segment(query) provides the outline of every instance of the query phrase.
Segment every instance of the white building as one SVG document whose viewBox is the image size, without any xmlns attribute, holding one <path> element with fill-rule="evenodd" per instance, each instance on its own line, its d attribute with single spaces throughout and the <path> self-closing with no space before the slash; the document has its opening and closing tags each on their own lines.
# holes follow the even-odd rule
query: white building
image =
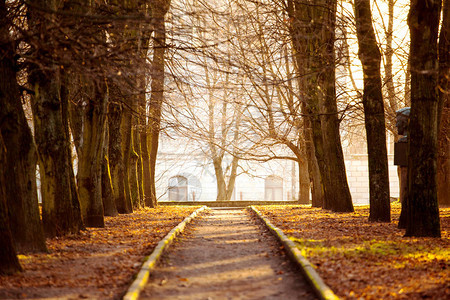
<svg viewBox="0 0 450 300">
<path fill-rule="evenodd" d="M 209 160 L 195 144 L 183 143 L 163 138 L 160 142 L 160 150 L 158 155 L 157 172 L 157 194 L 159 201 L 216 201 L 217 191 L 213 165 Z M 248 201 L 275 200 L 294 200 L 298 192 L 298 175 L 296 163 L 286 160 L 279 160 L 266 163 L 252 162 L 241 162 L 248 172 L 242 173 L 237 177 L 232 200 Z M 344 155 L 348 182 L 354 205 L 364 205 L 369 204 L 369 185 L 368 162 L 364 138 L 359 134 L 353 134 L 350 141 L 344 144 Z M 399 198 L 399 182 L 397 172 L 397 167 L 393 165 L 393 139 L 389 138 L 388 143 L 389 177 L 391 197 Z"/>
</svg>

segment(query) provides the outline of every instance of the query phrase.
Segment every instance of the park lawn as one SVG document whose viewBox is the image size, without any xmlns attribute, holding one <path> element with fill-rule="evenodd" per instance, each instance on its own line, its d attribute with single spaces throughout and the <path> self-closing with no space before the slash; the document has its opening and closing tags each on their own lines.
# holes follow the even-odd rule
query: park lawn
<svg viewBox="0 0 450 300">
<path fill-rule="evenodd" d="M 355 207 L 355 213 L 336 213 L 306 206 L 258 206 L 257 209 L 294 241 L 307 259 L 315 265 L 317 271 L 331 289 L 342 299 L 450 299 L 450 208 L 440 208 L 442 238 L 403 238 L 404 231 L 397 228 L 400 206 L 397 202 L 392 207 L 392 223 L 368 223 L 369 206 Z"/>
<path fill-rule="evenodd" d="M 78 235 L 46 240 L 49 253 L 19 255 L 19 260 L 25 272 L 16 275 L 0 277 L 0 299 L 46 298 L 59 299 L 119 299 L 124 294 L 131 283 L 134 275 L 139 271 L 145 257 L 150 254 L 160 240 L 168 234 L 170 230 L 180 223 L 184 219 L 199 207 L 178 207 L 174 206 L 139 210 L 131 214 L 126 214 L 115 217 L 105 217 L 105 228 L 90 228 Z"/>
</svg>

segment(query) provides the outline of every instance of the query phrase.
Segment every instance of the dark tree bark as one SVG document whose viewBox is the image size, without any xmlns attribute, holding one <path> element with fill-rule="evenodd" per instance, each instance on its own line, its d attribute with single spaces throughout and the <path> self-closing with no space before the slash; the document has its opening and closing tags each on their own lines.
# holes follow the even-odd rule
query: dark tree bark
<svg viewBox="0 0 450 300">
<path fill-rule="evenodd" d="M 9 223 L 9 219 L 6 198 L 6 179 L 4 170 L 7 168 L 6 157 L 6 148 L 4 144 L 1 132 L 0 133 L 0 245 L 2 245 L 0 248 L 0 275 L 4 274 L 8 275 L 23 271 L 18 260 L 14 246 Z M 0 0 L 0 16 L 4 15 L 3 14 L 5 2 Z"/>
<path fill-rule="evenodd" d="M 443 0 L 443 17 L 439 39 L 439 95 L 438 118 L 438 127 L 439 131 L 438 142 L 438 164 L 437 175 L 438 201 L 441 206 L 450 206 L 450 190 L 449 186 L 450 180 L 450 83 L 450 0 Z"/>
<path fill-rule="evenodd" d="M 407 198 L 408 204 L 406 236 L 419 236 L 440 237 L 440 223 L 437 196 L 437 182 L 436 177 L 437 171 L 438 99 L 438 73 L 437 42 L 441 4 L 441 0 L 412 0 L 408 18 L 411 40 L 410 58 L 411 76 L 411 108 L 409 128 L 409 141 L 408 146 L 409 150 L 408 167 L 408 187 Z"/>
<path fill-rule="evenodd" d="M 339 131 L 339 121 L 337 111 L 335 89 L 335 57 L 334 53 L 336 6 L 336 0 L 317 0 L 310 3 L 293 0 L 288 2 L 288 13 L 292 20 L 290 32 L 300 77 L 302 77 L 300 85 L 303 92 L 302 97 L 306 104 L 309 114 L 316 157 L 320 172 L 323 185 L 324 197 L 323 208 L 339 212 L 345 212 L 354 211 L 346 176 Z"/>
<path fill-rule="evenodd" d="M 122 121 L 120 129 L 121 132 L 122 142 L 121 148 L 123 161 L 123 181 L 125 196 L 125 209 L 128 214 L 133 212 L 132 198 L 131 189 L 132 182 L 131 181 L 131 164 L 132 130 L 132 113 L 129 106 L 124 105 L 122 109 Z"/>
<path fill-rule="evenodd" d="M 4 1 L 0 1 L 0 41 L 2 45 L 0 51 L 0 134 L 3 138 L 5 148 L 1 148 L 6 159 L 2 164 L 1 171 L 2 177 L 2 189 L 6 198 L 9 215 L 9 225 L 17 252 L 46 251 L 45 240 L 39 215 L 36 181 L 36 152 L 33 138 L 22 107 L 19 88 L 16 78 L 16 67 L 14 58 L 15 52 L 14 44 L 10 37 L 6 6 Z"/>
<path fill-rule="evenodd" d="M 108 126 L 106 126 L 105 131 L 105 136 L 103 144 L 103 149 L 102 172 L 102 200 L 104 212 L 104 216 L 117 216 L 118 213 L 114 199 L 114 196 L 112 182 L 109 165 L 108 150 L 108 143 L 109 139 Z"/>
<path fill-rule="evenodd" d="M 130 175 L 131 192 L 133 208 L 137 209 L 141 207 L 141 197 L 143 197 L 142 190 L 142 169 L 141 156 L 140 137 L 138 129 L 138 118 L 135 114 L 132 120 L 132 149 L 130 155 L 131 164 L 130 171 L 131 177 Z M 138 99 L 136 95 L 134 110 L 137 111 L 137 105 Z"/>
<path fill-rule="evenodd" d="M 156 163 L 159 141 L 161 117 L 161 111 L 164 98 L 164 80 L 165 76 L 164 72 L 165 62 L 164 58 L 166 46 L 165 43 L 166 36 L 165 25 L 165 16 L 170 6 L 170 0 L 168 1 L 159 0 L 151 3 L 151 7 L 153 19 L 154 41 L 153 52 L 152 71 L 151 76 L 152 80 L 151 85 L 151 92 L 149 112 L 149 133 L 147 137 L 149 139 L 148 144 L 149 150 L 150 172 L 150 183 L 151 187 L 149 203 L 151 207 L 157 207 L 156 184 L 155 172 L 156 170 Z"/>
<path fill-rule="evenodd" d="M 106 87 L 103 82 L 97 82 L 90 85 L 91 92 L 87 95 L 82 108 L 83 114 L 82 129 L 82 143 L 80 143 L 78 151 L 78 167 L 77 180 L 81 209 L 83 218 L 87 227 L 104 227 L 104 213 L 102 199 L 102 187 L 101 183 L 102 173 L 104 134 L 105 129 L 107 100 Z M 84 86 L 86 90 L 88 86 L 87 82 Z"/>
<path fill-rule="evenodd" d="M 102 200 L 102 188 L 101 184 L 103 155 L 104 134 L 106 123 L 106 113 L 108 97 L 108 92 L 104 75 L 100 73 L 86 74 L 69 67 L 69 71 L 65 80 L 72 90 L 71 100 L 79 105 L 71 105 L 70 114 L 70 122 L 78 157 L 77 183 L 82 216 L 86 226 L 91 227 L 104 227 L 104 214 Z M 87 19 L 82 19 L 78 23 L 69 27 L 72 32 L 73 36 L 79 35 L 83 43 L 93 45 L 98 44 L 106 44 L 106 36 L 105 27 L 92 23 Z M 63 11 L 83 15 L 95 13 L 98 8 L 97 4 L 91 3 L 87 0 L 69 0 L 64 3 Z M 84 57 L 96 57 L 96 50 L 84 49 Z M 102 57 L 98 57 L 96 62 L 101 65 L 106 64 Z M 69 23 L 68 17 L 63 16 L 65 22 Z"/>
<path fill-rule="evenodd" d="M 313 59 L 308 50 L 314 47 L 314 38 L 318 38 L 310 33 L 314 31 L 306 25 L 312 23 L 311 12 L 312 8 L 307 4 L 300 1 L 290 0 L 288 3 L 288 13 L 292 21 L 290 29 L 290 33 L 292 41 L 295 60 L 298 73 L 298 78 L 300 89 L 302 105 L 302 111 L 304 115 L 304 122 L 305 128 L 309 133 L 308 137 L 310 137 L 312 146 L 310 150 L 314 149 L 314 155 L 318 167 L 321 184 L 320 187 L 323 193 L 322 203 L 322 207 L 326 209 L 330 209 L 327 199 L 330 199 L 331 192 L 329 174 L 325 160 L 322 135 L 318 98 L 316 96 L 315 88 L 310 87 L 311 82 L 315 81 L 315 73 L 310 72 Z M 310 39 L 305 38 L 310 35 Z"/>
<path fill-rule="evenodd" d="M 311 129 L 310 119 L 307 117 L 303 117 L 303 133 L 305 140 L 305 148 L 307 157 L 308 167 L 309 176 L 311 184 L 312 203 L 312 207 L 323 207 L 323 198 L 324 196 L 319 167 L 317 161 L 315 154 L 314 143 L 312 138 Z M 302 103 L 302 113 L 305 115 L 309 115 L 305 103 Z"/>
<path fill-rule="evenodd" d="M 131 203 L 126 202 L 124 182 L 125 172 L 124 174 L 122 144 L 122 133 L 120 129 L 122 121 L 122 105 L 120 101 L 120 95 L 115 86 L 111 86 L 110 89 L 110 94 L 111 100 L 108 107 L 109 144 L 108 151 L 108 155 L 114 195 L 114 199 L 118 212 L 123 214 L 126 213 L 130 213 Z"/>
<path fill-rule="evenodd" d="M 148 138 L 149 131 L 146 118 L 147 120 L 145 109 L 146 103 L 145 96 L 141 98 L 140 102 L 141 104 L 141 111 L 143 112 L 143 116 L 141 119 L 141 126 L 142 126 L 140 134 L 141 146 L 142 163 L 143 173 L 143 184 L 144 202 L 145 206 L 152 207 L 151 194 L 151 177 L 150 166 Z"/>
<path fill-rule="evenodd" d="M 78 197 L 74 200 L 73 196 L 79 196 L 72 191 L 74 182 L 73 177 L 72 160 L 70 154 L 70 142 L 63 124 L 69 120 L 63 120 L 63 107 L 61 99 L 59 98 L 60 92 L 59 73 L 54 69 L 50 78 L 37 68 L 30 72 L 30 83 L 33 84 L 36 94 L 32 99 L 33 116 L 35 127 L 35 137 L 38 147 L 40 160 L 39 161 L 41 180 L 41 189 L 43 201 L 43 215 L 44 229 L 47 235 L 51 237 L 64 235 L 70 233 L 76 233 L 83 228 L 82 224 Z"/>
<path fill-rule="evenodd" d="M 303 154 L 303 159 L 298 161 L 299 183 L 299 196 L 298 200 L 300 204 L 310 204 L 310 184 L 308 168 L 307 160 L 305 158 Z"/>
<path fill-rule="evenodd" d="M 380 66 L 381 56 L 376 39 L 372 24 L 372 17 L 370 5 L 370 0 L 355 0 L 355 13 L 356 25 L 359 48 L 359 57 L 362 63 L 364 78 L 364 84 L 363 101 L 367 142 L 369 172 L 370 210 L 369 221 L 384 222 L 390 222 L 390 203 L 389 180 L 386 141 L 386 135 Z"/>
<path fill-rule="evenodd" d="M 394 0 L 388 0 L 388 26 L 386 30 L 386 49 L 384 55 L 385 59 L 385 63 L 384 67 L 385 71 L 385 82 L 387 93 L 387 97 L 386 106 L 388 109 L 388 115 L 391 116 L 390 123 L 395 124 L 395 113 L 398 109 L 398 102 L 396 98 L 396 93 L 394 84 L 393 65 L 393 59 L 394 51 L 393 47 L 394 15 L 394 8 L 395 4 Z M 373 31 L 373 26 L 371 30 Z"/>
<path fill-rule="evenodd" d="M 139 95 L 138 104 L 139 110 L 140 140 L 141 150 L 142 172 L 142 188 L 143 206 L 151 207 L 152 205 L 151 191 L 152 187 L 151 182 L 150 161 L 149 154 L 149 128 L 150 124 L 147 121 L 147 105 L 146 96 L 144 92 Z M 149 37 L 141 39 L 144 47 L 143 55 L 147 55 L 149 42 Z M 138 79 L 142 91 L 144 91 L 144 87 L 148 85 L 145 76 L 140 76 Z M 148 32 L 148 36 L 150 35 Z"/>
<path fill-rule="evenodd" d="M 139 68 L 138 58 L 139 30 L 139 23 L 134 21 L 114 22 L 114 26 L 110 29 L 113 48 L 122 55 L 121 60 L 122 64 L 117 72 L 118 76 L 112 80 L 108 85 L 110 89 L 110 102 L 108 118 L 109 126 L 109 159 L 111 166 L 111 173 L 116 204 L 119 213 L 133 213 L 130 179 L 131 167 L 132 135 L 132 108 L 134 107 L 136 83 L 135 73 Z M 121 17 L 131 14 L 139 13 L 139 4 L 146 5 L 146 1 L 124 1 L 110 0 L 110 7 L 114 14 Z"/>
<path fill-rule="evenodd" d="M 401 208 L 401 212 L 399 217 L 398 228 L 401 229 L 406 229 L 407 217 L 408 206 L 408 202 L 406 200 L 406 196 L 408 189 L 407 180 L 408 172 L 407 167 L 401 166 L 403 167 L 399 167 L 399 177 L 404 179 L 406 180 L 400 180 L 400 192 Z"/>
<path fill-rule="evenodd" d="M 138 209 L 141 207 L 141 198 L 143 197 L 142 188 L 142 180 L 142 174 L 141 151 L 140 139 L 139 130 L 139 117 L 137 113 L 139 109 L 139 101 L 140 103 L 139 95 L 142 91 L 139 80 L 140 74 L 134 77 L 136 81 L 137 93 L 131 96 L 131 109 L 132 113 L 131 126 L 131 137 L 130 160 L 130 181 L 131 197 L 133 208 Z"/>
<path fill-rule="evenodd" d="M 346 175 L 344 159 L 341 142 L 339 128 L 339 121 L 337 109 L 335 81 L 335 36 L 336 10 L 337 0 L 319 0 L 316 8 L 319 12 L 318 18 L 314 21 L 321 24 L 319 31 L 315 34 L 320 34 L 320 38 L 316 47 L 317 52 L 313 55 L 319 55 L 314 57 L 314 71 L 319 73 L 318 80 L 320 91 L 317 91 L 321 113 L 321 125 L 324 149 L 325 159 L 329 172 L 331 196 L 328 201 L 331 209 L 336 212 L 353 212 L 354 210 Z"/>
<path fill-rule="evenodd" d="M 32 54 L 40 65 L 30 63 L 29 72 L 29 83 L 36 94 L 31 97 L 35 132 L 35 138 L 38 148 L 41 179 L 41 189 L 43 201 L 43 211 L 42 215 L 45 233 L 50 237 L 76 233 L 83 229 L 78 196 L 76 192 L 70 149 L 70 142 L 68 134 L 68 95 L 62 79 L 66 77 L 63 70 L 54 62 L 52 57 L 53 45 L 57 42 L 49 29 L 50 24 L 57 22 L 56 15 L 37 8 L 46 8 L 50 11 L 56 11 L 58 8 L 55 2 L 48 2 L 38 0 L 30 2 L 28 9 L 30 26 L 37 32 L 34 37 L 46 42 L 45 46 L 34 39 L 30 44 L 38 46 L 32 48 Z"/>
<path fill-rule="evenodd" d="M 139 141 L 136 129 L 132 125 L 132 145 L 130 153 L 130 182 L 131 194 L 132 204 L 134 209 L 139 209 L 141 201 L 140 200 L 140 190 L 139 185 L 142 183 L 138 179 L 138 162 L 140 158 L 140 148 Z M 133 116 L 133 124 L 135 118 Z"/>
</svg>

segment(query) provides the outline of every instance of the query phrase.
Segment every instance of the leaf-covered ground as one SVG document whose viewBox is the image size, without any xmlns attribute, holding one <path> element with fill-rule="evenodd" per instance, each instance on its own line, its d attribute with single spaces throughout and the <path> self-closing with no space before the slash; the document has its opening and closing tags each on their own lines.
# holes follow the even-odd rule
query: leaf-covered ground
<svg viewBox="0 0 450 300">
<path fill-rule="evenodd" d="M 392 208 L 392 223 L 368 223 L 369 207 L 356 207 L 355 213 L 333 213 L 320 209 L 301 206 L 259 206 L 259 210 L 287 235 L 295 241 L 302 252 L 316 267 L 319 274 L 337 295 L 345 299 L 450 299 L 450 208 L 440 209 L 442 238 L 403 238 L 404 231 L 397 228 L 400 206 L 395 203 Z"/>
<path fill-rule="evenodd" d="M 47 240 L 49 253 L 44 253 L 18 256 L 24 272 L 13 276 L 0 276 L 0 299 L 45 298 L 62 299 L 120 299 L 130 284 L 134 276 L 138 271 L 145 256 L 149 255 L 158 242 L 174 227 L 198 207 L 158 207 L 160 208 L 140 210 L 132 214 L 105 218 L 106 227 L 100 229 L 90 228 L 79 235 Z"/>
</svg>

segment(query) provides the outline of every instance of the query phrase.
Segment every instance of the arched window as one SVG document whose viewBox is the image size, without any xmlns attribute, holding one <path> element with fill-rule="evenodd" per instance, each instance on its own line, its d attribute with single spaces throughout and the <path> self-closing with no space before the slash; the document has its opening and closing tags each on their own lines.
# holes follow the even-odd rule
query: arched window
<svg viewBox="0 0 450 300">
<path fill-rule="evenodd" d="M 169 201 L 197 201 L 200 199 L 202 190 L 200 181 L 193 175 L 189 173 L 184 172 L 175 176 L 174 176 L 169 179 L 168 190 Z"/>
<path fill-rule="evenodd" d="M 277 176 L 269 175 L 271 176 L 266 177 L 265 182 L 265 201 L 283 200 L 283 179 Z"/>
<path fill-rule="evenodd" d="M 169 196 L 169 201 L 187 201 L 188 193 L 188 182 L 186 177 L 182 176 L 174 176 L 169 179 L 169 184 L 168 188 Z"/>
</svg>

